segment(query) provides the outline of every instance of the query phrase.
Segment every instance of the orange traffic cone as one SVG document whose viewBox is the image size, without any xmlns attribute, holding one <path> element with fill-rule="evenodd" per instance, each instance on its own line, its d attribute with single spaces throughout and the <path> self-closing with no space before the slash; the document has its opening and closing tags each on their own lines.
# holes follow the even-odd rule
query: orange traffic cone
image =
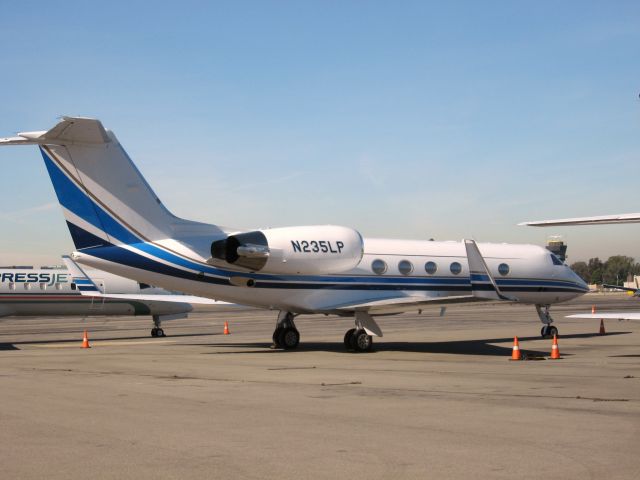
<svg viewBox="0 0 640 480">
<path fill-rule="evenodd" d="M 599 331 L 599 335 L 605 335 L 606 333 L 603 321 L 603 319 L 601 319 L 601 321 Z"/>
<path fill-rule="evenodd" d="M 557 335 L 554 335 L 552 346 L 551 355 L 550 359 L 561 359 L 560 354 L 558 346 L 557 337 Z"/>
<path fill-rule="evenodd" d="M 89 342 L 88 337 L 87 330 L 84 330 L 84 332 L 82 344 L 82 348 L 91 348 Z"/>
<path fill-rule="evenodd" d="M 519 344 L 517 336 L 515 336 L 513 345 L 512 352 L 511 360 L 521 360 L 521 354 L 519 346 Z"/>
<path fill-rule="evenodd" d="M 224 332 L 223 330 L 224 335 L 229 335 L 230 333 L 227 320 L 226 322 L 225 320 L 224 325 Z"/>
<path fill-rule="evenodd" d="M 591 311 L 592 315 L 596 313 L 596 305 L 592 305 L 592 307 Z"/>
</svg>

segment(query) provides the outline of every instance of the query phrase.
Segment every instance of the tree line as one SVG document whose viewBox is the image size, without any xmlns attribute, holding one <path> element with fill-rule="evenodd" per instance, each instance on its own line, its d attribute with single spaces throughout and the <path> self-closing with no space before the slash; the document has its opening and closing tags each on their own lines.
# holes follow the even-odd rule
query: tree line
<svg viewBox="0 0 640 480">
<path fill-rule="evenodd" d="M 633 277 L 633 275 L 640 275 L 640 263 L 636 263 L 634 258 L 621 255 L 616 255 L 603 262 L 598 258 L 592 258 L 587 262 L 581 261 L 571 264 L 571 269 L 589 284 L 609 284 L 620 285 L 628 279 Z"/>
</svg>

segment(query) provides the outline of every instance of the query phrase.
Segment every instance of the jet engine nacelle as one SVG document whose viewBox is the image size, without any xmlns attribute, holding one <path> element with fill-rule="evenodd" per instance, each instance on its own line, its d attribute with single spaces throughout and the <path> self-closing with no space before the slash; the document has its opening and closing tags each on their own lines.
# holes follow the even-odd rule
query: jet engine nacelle
<svg viewBox="0 0 640 480">
<path fill-rule="evenodd" d="M 343 272 L 352 269 L 358 265 L 363 255 L 364 247 L 361 235 L 354 229 L 337 226 L 300 226 L 291 227 L 267 229 L 229 235 L 226 239 L 214 241 L 211 246 L 211 252 L 213 259 L 221 260 L 235 267 L 252 271 L 279 274 L 327 274 Z"/>
</svg>

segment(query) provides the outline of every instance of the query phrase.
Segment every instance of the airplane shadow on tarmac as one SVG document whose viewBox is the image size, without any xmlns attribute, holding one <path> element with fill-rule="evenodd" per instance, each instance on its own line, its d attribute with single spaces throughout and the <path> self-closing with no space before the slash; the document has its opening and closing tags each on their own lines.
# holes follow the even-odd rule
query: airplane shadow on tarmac
<svg viewBox="0 0 640 480">
<path fill-rule="evenodd" d="M 440 342 L 399 342 L 380 340 L 374 341 L 373 352 L 406 352 L 467 355 L 508 356 L 511 354 L 513 337 L 497 338 L 466 340 L 455 340 Z M 263 354 L 290 353 L 280 349 L 270 349 L 270 343 L 264 342 L 230 342 L 221 343 L 194 343 L 188 345 L 210 347 L 219 347 L 233 349 L 229 351 L 209 352 L 204 354 L 238 354 L 242 353 Z M 306 342 L 303 340 L 295 351 L 320 351 L 344 353 L 354 353 L 346 352 L 343 342 Z M 73 338 L 62 339 L 9 342 L 0 343 L 0 351 L 20 350 L 19 346 L 23 344 L 53 344 L 81 342 L 75 335 Z M 526 342 L 542 340 L 539 336 L 519 337 L 522 353 L 530 357 L 540 357 L 547 356 L 550 351 L 550 344 L 548 350 L 535 350 L 526 348 Z M 148 335 L 100 337 L 97 341 L 120 341 L 150 339 Z M 205 332 L 207 333 L 172 334 L 162 339 L 194 338 L 192 337 L 223 335 L 219 333 Z M 573 339 L 599 337 L 597 333 L 566 334 L 559 337 L 561 352 L 562 350 L 562 339 Z M 629 334 L 633 332 L 610 332 L 606 336 Z M 238 348 L 244 348 L 252 350 L 238 350 Z M 571 356 L 564 352 L 562 356 Z"/>
<path fill-rule="evenodd" d="M 54 344 L 81 343 L 81 335 L 83 331 L 79 330 L 79 335 L 72 338 L 49 340 L 36 340 L 32 341 L 28 340 L 16 342 L 0 342 L 0 351 L 15 350 L 20 350 L 17 346 L 22 345 Z M 91 341 L 95 340 L 99 342 L 104 341 L 116 341 L 139 340 L 147 339 L 152 343 L 152 338 L 150 335 L 128 336 L 119 336 L 92 338 L 90 334 L 89 340 Z M 166 339 L 167 340 L 182 338 L 222 335 L 221 333 L 208 333 L 173 334 L 163 337 L 157 337 L 158 340 Z"/>
<path fill-rule="evenodd" d="M 477 339 L 471 340 L 456 340 L 441 342 L 397 342 L 380 340 L 374 341 L 373 352 L 395 352 L 437 353 L 446 354 L 498 356 L 502 357 L 511 355 L 513 337 L 503 338 Z M 270 349 L 270 344 L 263 342 L 239 342 L 237 343 L 204 343 L 199 345 L 213 347 L 242 348 L 261 349 L 259 350 L 240 350 L 204 353 L 207 354 L 224 354 L 255 353 L 259 354 L 272 353 L 289 353 L 280 349 Z M 322 343 L 318 342 L 307 342 L 303 339 L 296 351 L 321 351 L 346 353 L 343 342 Z M 526 342 L 535 340 L 540 341 L 539 335 L 532 337 L 519 337 L 521 352 L 530 357 L 543 357 L 549 355 L 551 347 L 551 340 L 547 340 L 549 344 L 549 350 L 535 350 L 526 348 Z M 599 337 L 599 334 L 586 333 L 582 334 L 563 335 L 559 340 L 562 351 L 561 338 L 570 339 Z M 633 332 L 611 332 L 606 336 L 628 334 Z M 563 356 L 571 356 L 563 352 Z M 504 343 L 504 346 L 494 345 Z"/>
</svg>

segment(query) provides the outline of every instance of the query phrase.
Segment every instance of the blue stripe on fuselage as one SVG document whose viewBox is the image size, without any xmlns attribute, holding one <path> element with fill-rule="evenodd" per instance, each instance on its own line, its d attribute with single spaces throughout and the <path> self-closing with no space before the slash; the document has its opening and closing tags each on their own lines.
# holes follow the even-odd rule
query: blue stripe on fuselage
<svg viewBox="0 0 640 480">
<path fill-rule="evenodd" d="M 65 208 L 95 227 L 104 232 L 111 238 L 116 239 L 124 243 L 137 243 L 141 241 L 138 237 L 125 228 L 99 206 L 59 168 L 41 146 L 40 150 L 60 204 Z M 77 248 L 87 248 L 86 242 L 80 241 L 79 246 L 73 238 Z M 73 236 L 74 231 L 70 230 Z"/>
<path fill-rule="evenodd" d="M 458 291 L 470 292 L 471 288 L 468 276 L 457 279 L 419 278 L 409 279 L 405 278 L 356 276 L 343 277 L 269 276 L 254 274 L 247 274 L 247 276 L 256 280 L 254 288 L 315 289 L 358 290 L 381 290 Z M 188 280 L 230 286 L 228 278 L 221 278 L 199 273 L 191 272 L 166 264 L 131 251 L 118 246 L 111 246 L 83 250 L 89 255 L 112 262 L 164 275 L 181 278 Z M 513 292 L 536 291 L 583 291 L 571 282 L 552 282 L 533 279 L 529 280 L 521 279 L 514 284 L 504 286 L 504 290 Z M 237 272 L 228 272 L 233 275 Z"/>
</svg>

